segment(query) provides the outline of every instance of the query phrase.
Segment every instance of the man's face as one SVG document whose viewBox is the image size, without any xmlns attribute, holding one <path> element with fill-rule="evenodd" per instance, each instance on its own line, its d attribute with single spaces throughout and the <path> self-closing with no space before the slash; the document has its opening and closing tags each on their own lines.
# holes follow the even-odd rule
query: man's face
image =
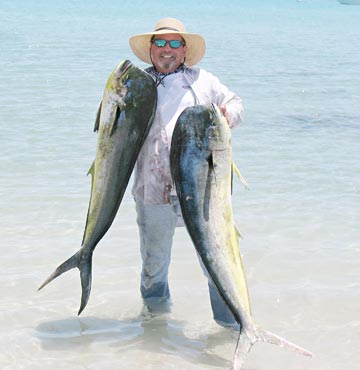
<svg viewBox="0 0 360 370">
<path fill-rule="evenodd" d="M 163 47 L 158 47 L 152 42 L 150 48 L 150 53 L 152 61 L 157 71 L 166 74 L 172 72 L 178 68 L 181 63 L 183 63 L 186 54 L 187 46 L 183 45 L 176 49 L 170 47 L 169 42 Z M 161 35 L 156 35 L 154 39 L 160 39 L 168 41 L 172 40 L 176 40 L 183 41 L 182 37 L 178 34 L 165 34 Z"/>
</svg>

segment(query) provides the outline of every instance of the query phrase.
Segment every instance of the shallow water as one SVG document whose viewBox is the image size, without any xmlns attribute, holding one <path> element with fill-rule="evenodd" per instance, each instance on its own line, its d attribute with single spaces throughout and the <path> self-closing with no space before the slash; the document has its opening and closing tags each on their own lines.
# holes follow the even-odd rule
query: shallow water
<svg viewBox="0 0 360 370">
<path fill-rule="evenodd" d="M 0 228 L 2 253 L 0 275 L 0 369 L 7 369 L 146 369 L 229 369 L 238 334 L 216 326 L 212 319 L 205 279 L 185 228 L 178 229 L 175 237 L 170 275 L 172 306 L 170 313 L 154 317 L 144 315 L 139 292 L 140 259 L 133 201 L 128 191 L 114 223 L 94 254 L 93 288 L 89 303 L 80 318 L 76 315 L 80 300 L 80 283 L 77 270 L 67 273 L 40 292 L 35 291 L 53 269 L 80 247 L 88 204 L 90 181 L 86 174 L 95 154 L 96 135 L 91 132 L 96 112 L 107 76 L 119 60 L 128 58 L 142 66 L 131 54 L 127 41 L 131 35 L 150 30 L 159 17 L 170 15 L 184 20 L 191 31 L 203 33 L 209 47 L 201 66 L 211 71 L 243 98 L 246 113 L 244 125 L 234 130 L 234 159 L 252 189 L 248 191 L 235 179 L 234 196 L 234 213 L 243 238 L 241 245 L 255 320 L 263 327 L 305 347 L 314 353 L 313 359 L 305 358 L 266 344 L 254 346 L 245 365 L 245 370 L 356 370 L 360 359 L 358 349 L 360 344 L 359 213 L 360 167 L 359 162 L 360 76 L 359 27 L 360 7 L 340 5 L 337 1 L 230 1 L 223 7 L 209 0 L 188 3 L 124 1 L 119 4 L 112 0 L 86 2 L 66 0 L 57 5 L 44 1 L 4 1 L 0 4 L 0 121 L 2 134 L 0 138 Z"/>
</svg>

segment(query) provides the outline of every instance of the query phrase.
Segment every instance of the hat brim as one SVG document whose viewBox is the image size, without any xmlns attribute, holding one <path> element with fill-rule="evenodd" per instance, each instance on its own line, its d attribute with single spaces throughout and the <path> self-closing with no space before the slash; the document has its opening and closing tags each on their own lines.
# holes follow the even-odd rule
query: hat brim
<svg viewBox="0 0 360 370">
<path fill-rule="evenodd" d="M 150 45 L 151 39 L 153 35 L 172 34 L 178 34 L 184 38 L 187 48 L 185 61 L 185 65 L 192 66 L 198 63 L 203 57 L 205 53 L 206 49 L 206 45 L 205 41 L 203 37 L 197 34 L 165 30 L 160 30 L 152 32 L 136 35 L 130 38 L 129 41 L 130 46 L 134 54 L 141 60 L 149 64 L 153 64 L 150 57 Z"/>
</svg>

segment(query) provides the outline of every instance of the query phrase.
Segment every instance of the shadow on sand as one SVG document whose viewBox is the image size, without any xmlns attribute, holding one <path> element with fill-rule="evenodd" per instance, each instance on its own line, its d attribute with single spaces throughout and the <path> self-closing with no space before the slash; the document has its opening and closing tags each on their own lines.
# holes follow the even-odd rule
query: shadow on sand
<svg viewBox="0 0 360 370">
<path fill-rule="evenodd" d="M 187 336 L 184 330 L 186 323 L 172 319 L 170 315 L 150 316 L 141 314 L 137 317 L 126 320 L 120 320 L 91 317 L 81 318 L 77 317 L 60 320 L 43 322 L 35 328 L 35 336 L 39 339 L 44 350 L 55 351 L 74 351 L 83 350 L 95 343 L 104 342 L 120 353 L 133 349 L 140 351 L 170 354 L 181 358 L 190 363 L 217 366 L 221 368 L 231 368 L 231 350 L 227 359 L 216 354 L 216 347 L 228 343 L 231 347 L 235 346 L 237 334 L 221 328 L 209 334 L 201 333 L 194 338 Z"/>
</svg>

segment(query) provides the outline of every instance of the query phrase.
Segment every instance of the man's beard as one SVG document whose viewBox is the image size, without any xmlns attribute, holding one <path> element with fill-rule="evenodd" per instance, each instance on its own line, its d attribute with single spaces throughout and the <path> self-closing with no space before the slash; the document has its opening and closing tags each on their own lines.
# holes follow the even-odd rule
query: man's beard
<svg viewBox="0 0 360 370">
<path fill-rule="evenodd" d="M 167 71 L 168 70 L 173 70 L 176 66 L 177 62 L 176 60 L 172 60 L 170 61 L 163 61 L 159 62 L 159 65 L 162 69 Z"/>
</svg>

